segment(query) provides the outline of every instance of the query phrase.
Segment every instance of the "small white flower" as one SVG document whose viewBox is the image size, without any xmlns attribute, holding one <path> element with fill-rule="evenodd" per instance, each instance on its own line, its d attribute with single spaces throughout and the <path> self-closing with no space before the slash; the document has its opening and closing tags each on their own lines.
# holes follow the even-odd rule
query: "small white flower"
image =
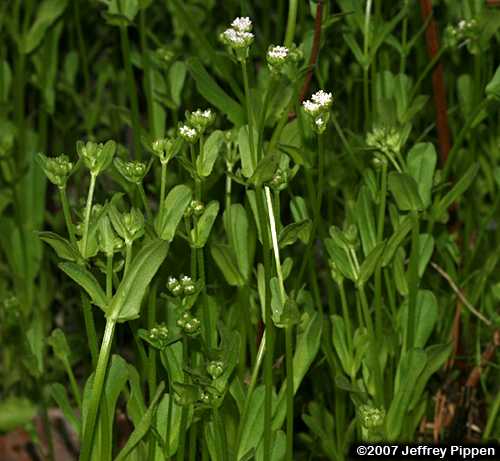
<svg viewBox="0 0 500 461">
<path fill-rule="evenodd" d="M 192 281 L 191 277 L 186 275 L 182 275 L 180 278 L 181 283 L 191 283 Z"/>
<path fill-rule="evenodd" d="M 269 48 L 267 55 L 269 61 L 273 61 L 277 62 L 286 60 L 289 54 L 289 51 L 287 47 L 279 46 L 273 46 Z"/>
<path fill-rule="evenodd" d="M 238 18 L 234 19 L 231 25 L 233 29 L 239 32 L 250 32 L 252 29 L 252 22 L 249 17 L 236 17 Z"/>
<path fill-rule="evenodd" d="M 320 105 L 310 100 L 307 100 L 303 102 L 303 104 L 304 110 L 309 114 L 314 116 L 315 115 L 319 112 L 321 108 Z"/>
<path fill-rule="evenodd" d="M 186 140 L 191 142 L 196 140 L 196 139 L 198 135 L 197 130 L 187 125 L 183 125 L 179 127 L 179 132 L 181 136 L 182 137 Z"/>
<path fill-rule="evenodd" d="M 232 28 L 230 28 L 222 33 L 222 38 L 224 42 L 228 45 L 233 48 L 245 48 L 249 46 L 252 42 L 254 37 L 253 33 L 244 31 L 240 31 Z"/>
<path fill-rule="evenodd" d="M 324 110 L 328 109 L 331 104 L 332 104 L 333 98 L 331 93 L 323 91 L 324 90 L 319 90 L 319 91 L 313 94 L 311 98 L 313 102 L 319 105 L 322 110 Z"/>
<path fill-rule="evenodd" d="M 319 127 L 323 125 L 324 123 L 324 121 L 322 117 L 317 117 L 319 118 L 315 119 L 315 124 Z"/>
</svg>

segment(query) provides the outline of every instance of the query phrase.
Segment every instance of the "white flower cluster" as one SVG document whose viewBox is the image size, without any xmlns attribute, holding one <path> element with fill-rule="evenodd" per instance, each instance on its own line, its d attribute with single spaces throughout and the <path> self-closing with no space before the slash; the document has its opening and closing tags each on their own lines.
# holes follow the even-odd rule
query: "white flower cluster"
<svg viewBox="0 0 500 461">
<path fill-rule="evenodd" d="M 182 138 L 188 142 L 192 143 L 196 142 L 196 141 L 198 137 L 198 132 L 196 129 L 189 126 L 185 124 L 184 124 L 179 127 L 179 133 Z"/>
<path fill-rule="evenodd" d="M 238 17 L 231 23 L 231 27 L 225 30 L 221 35 L 221 39 L 223 43 L 234 49 L 248 48 L 252 43 L 255 35 L 251 32 L 252 28 L 252 23 L 249 17 Z"/>
<path fill-rule="evenodd" d="M 267 59 L 268 61 L 274 63 L 272 64 L 283 62 L 288 58 L 289 54 L 289 50 L 287 47 L 281 46 L 271 46 L 268 50 L 267 55 Z"/>
<path fill-rule="evenodd" d="M 303 105 L 305 112 L 313 118 L 314 128 L 318 133 L 322 133 L 325 129 L 329 119 L 329 110 L 333 102 L 333 97 L 331 93 L 320 90 L 313 94 L 310 100 L 303 101 Z"/>
</svg>

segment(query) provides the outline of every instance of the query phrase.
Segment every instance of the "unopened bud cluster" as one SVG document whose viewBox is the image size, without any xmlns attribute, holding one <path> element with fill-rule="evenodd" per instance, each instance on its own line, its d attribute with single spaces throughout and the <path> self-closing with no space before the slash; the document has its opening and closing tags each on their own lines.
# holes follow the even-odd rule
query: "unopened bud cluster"
<svg viewBox="0 0 500 461">
<path fill-rule="evenodd" d="M 200 216 L 204 213 L 205 208 L 204 204 L 201 201 L 197 200 L 192 200 L 186 209 L 185 214 L 186 217 L 195 216 Z"/>
<path fill-rule="evenodd" d="M 216 379 L 222 375 L 224 371 L 224 363 L 221 361 L 210 361 L 207 365 L 207 373 L 213 378 L 211 379 Z"/>
<path fill-rule="evenodd" d="M 177 326 L 181 328 L 184 332 L 189 335 L 193 335 L 197 334 L 200 328 L 200 321 L 189 312 L 186 311 L 181 314 L 181 317 L 177 321 Z"/>
<path fill-rule="evenodd" d="M 43 170 L 49 181 L 60 188 L 64 188 L 71 172 L 73 168 L 73 164 L 66 155 L 61 155 L 57 157 L 50 158 L 43 155 L 44 154 L 39 154 L 39 162 Z"/>
<path fill-rule="evenodd" d="M 180 145 L 173 140 L 168 138 L 162 138 L 154 141 L 151 146 L 154 155 L 157 156 L 162 164 L 166 164 L 175 156 L 179 149 Z"/>
<path fill-rule="evenodd" d="M 376 428 L 380 426 L 384 423 L 385 415 L 385 410 L 377 408 L 367 405 L 361 405 L 358 410 L 359 415 L 362 425 L 367 429 L 372 429 Z"/>
<path fill-rule="evenodd" d="M 196 291 L 196 286 L 191 277 L 185 275 L 181 275 L 178 281 L 177 278 L 170 276 L 167 281 L 167 287 L 171 294 L 176 297 L 187 296 L 194 294 Z"/>
<path fill-rule="evenodd" d="M 168 344 L 168 338 L 169 334 L 167 326 L 164 324 L 159 324 L 149 330 L 147 334 L 149 342 L 159 349 L 162 350 L 166 348 Z"/>
<path fill-rule="evenodd" d="M 78 155 L 82 160 L 84 164 L 90 171 L 92 175 L 96 176 L 106 169 L 111 162 L 116 149 L 116 145 L 113 141 L 109 141 L 105 144 L 97 143 L 90 141 L 85 144 L 83 142 L 79 141 L 76 146 Z"/>
<path fill-rule="evenodd" d="M 329 118 L 330 114 L 329 112 L 333 102 L 333 97 L 331 93 L 320 90 L 318 92 L 314 93 L 310 99 L 303 102 L 304 111 L 313 119 L 313 128 L 318 133 L 322 133 L 325 131 Z"/>
<path fill-rule="evenodd" d="M 403 142 L 402 136 L 400 131 L 393 127 L 376 127 L 367 135 L 366 142 L 368 146 L 376 149 L 386 154 L 399 153 L 401 149 Z"/>
<path fill-rule="evenodd" d="M 147 167 L 145 163 L 138 161 L 125 161 L 117 157 L 114 162 L 116 168 L 121 175 L 129 182 L 136 184 L 140 184 L 147 172 Z"/>
</svg>

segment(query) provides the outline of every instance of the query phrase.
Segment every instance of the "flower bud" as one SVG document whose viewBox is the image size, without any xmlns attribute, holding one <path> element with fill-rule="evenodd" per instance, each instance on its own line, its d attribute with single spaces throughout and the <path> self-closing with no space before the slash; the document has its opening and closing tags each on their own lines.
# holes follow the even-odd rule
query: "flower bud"
<svg viewBox="0 0 500 461">
<path fill-rule="evenodd" d="M 187 142 L 192 144 L 196 143 L 200 135 L 199 131 L 197 129 L 186 124 L 184 124 L 179 127 L 179 136 Z"/>
<path fill-rule="evenodd" d="M 61 189 L 65 187 L 67 181 L 73 168 L 73 164 L 71 163 L 66 155 L 61 155 L 57 157 L 49 158 L 39 153 L 37 158 L 40 165 L 45 174 L 51 183 L 57 186 Z"/>
<path fill-rule="evenodd" d="M 173 296 L 177 297 L 183 294 L 183 290 L 182 286 L 179 282 L 175 277 L 170 276 L 167 281 L 167 286 L 168 290 L 172 293 Z"/>
<path fill-rule="evenodd" d="M 367 429 L 371 429 L 379 427 L 384 423 L 385 415 L 385 411 L 382 407 L 381 409 L 373 407 L 369 405 L 361 405 L 358 410 L 359 415 L 362 425 Z"/>
<path fill-rule="evenodd" d="M 147 172 L 147 167 L 145 163 L 137 161 L 125 161 L 120 158 L 116 158 L 114 161 L 114 165 L 118 171 L 127 181 L 137 185 L 142 183 L 143 179 Z"/>
<path fill-rule="evenodd" d="M 182 287 L 184 295 L 190 295 L 194 293 L 196 289 L 195 285 L 192 280 L 191 277 L 182 275 L 180 279 L 180 283 Z"/>
<path fill-rule="evenodd" d="M 90 171 L 92 175 L 96 176 L 106 169 L 108 167 L 112 160 L 116 150 L 116 143 L 111 140 L 104 144 L 100 143 L 99 144 L 90 141 L 85 144 L 81 141 L 78 141 L 76 145 L 77 152 L 85 165 Z"/>
<path fill-rule="evenodd" d="M 199 109 L 191 113 L 186 113 L 187 122 L 190 126 L 194 127 L 200 134 L 204 132 L 208 127 L 214 123 L 215 119 L 215 113 L 210 109 L 203 110 Z"/>
<path fill-rule="evenodd" d="M 222 375 L 224 371 L 224 366 L 223 362 L 219 361 L 210 361 L 207 366 L 207 370 L 208 374 L 213 378 L 211 379 L 215 379 Z"/>
</svg>

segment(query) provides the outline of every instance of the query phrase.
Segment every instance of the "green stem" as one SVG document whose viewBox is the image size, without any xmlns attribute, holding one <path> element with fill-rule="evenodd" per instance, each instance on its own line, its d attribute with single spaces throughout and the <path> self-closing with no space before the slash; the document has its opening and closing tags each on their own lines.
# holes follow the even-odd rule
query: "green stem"
<svg viewBox="0 0 500 461">
<path fill-rule="evenodd" d="M 228 461 L 228 447 L 227 442 L 226 431 L 218 408 L 214 408 L 213 412 L 214 412 L 215 421 L 218 432 L 220 437 L 219 442 L 221 445 L 222 461 Z"/>
<path fill-rule="evenodd" d="M 95 188 L 97 174 L 91 173 L 90 180 L 90 184 L 88 192 L 87 200 L 86 204 L 84 220 L 83 243 L 82 247 L 83 251 L 83 257 L 86 258 L 87 256 L 87 248 L 89 225 L 91 212 L 94 192 Z"/>
<path fill-rule="evenodd" d="M 111 254 L 106 256 L 106 296 L 110 301 L 113 295 L 112 293 L 113 291 L 113 254 Z"/>
<path fill-rule="evenodd" d="M 87 335 L 88 346 L 90 351 L 92 361 L 92 365 L 95 367 L 97 365 L 98 353 L 98 343 L 96 330 L 92 307 L 88 298 L 87 295 L 81 292 L 82 307 L 84 318 L 85 327 Z"/>
<path fill-rule="evenodd" d="M 379 243 L 383 241 L 385 214 L 387 187 L 387 164 L 384 160 L 382 164 L 380 196 L 380 201 L 377 228 L 377 242 Z M 375 271 L 375 314 L 376 334 L 376 338 L 382 341 L 382 275 L 381 273 L 382 269 L 379 265 Z"/>
<path fill-rule="evenodd" d="M 370 27 L 371 12 L 372 0 L 366 0 L 366 5 L 363 37 L 364 43 L 363 52 L 365 60 L 368 61 L 369 57 Z M 363 95 L 364 99 L 365 121 L 365 127 L 367 129 L 370 118 L 369 88 L 369 63 L 365 63 L 363 67 Z"/>
<path fill-rule="evenodd" d="M 409 296 L 406 332 L 406 343 L 404 347 L 404 351 L 409 351 L 414 345 L 414 333 L 416 317 L 416 307 L 418 287 L 419 282 L 418 277 L 419 244 L 419 218 L 417 212 L 412 212 L 413 225 L 412 232 L 412 246 L 409 265 L 408 274 Z"/>
<path fill-rule="evenodd" d="M 493 403 L 490 407 L 490 409 L 486 425 L 482 436 L 482 440 L 485 441 L 489 440 L 492 431 L 496 420 L 500 411 L 500 392 L 498 392 Z"/>
<path fill-rule="evenodd" d="M 342 311 L 344 319 L 346 325 L 348 346 L 350 351 L 353 351 L 353 333 L 348 304 L 346 296 L 343 282 L 338 284 L 341 299 Z"/>
<path fill-rule="evenodd" d="M 84 80 L 85 94 L 87 98 L 90 97 L 90 80 L 89 65 L 87 53 L 81 25 L 81 20 L 79 8 L 80 8 L 80 1 L 73 2 L 74 8 L 75 23 L 79 49 L 82 62 L 82 71 Z"/>
<path fill-rule="evenodd" d="M 71 243 L 76 247 L 76 242 L 75 231 L 71 216 L 69 204 L 65 187 L 59 188 L 61 204 L 63 209 L 63 213 L 69 238 Z"/>
<path fill-rule="evenodd" d="M 163 162 L 161 164 L 161 176 L 160 197 L 160 204 L 159 209 L 162 210 L 163 208 L 163 204 L 165 199 L 166 183 L 167 163 Z"/>
<path fill-rule="evenodd" d="M 285 36 L 284 45 L 285 47 L 289 48 L 292 46 L 295 33 L 296 25 L 298 4 L 298 0 L 289 0 L 289 7 L 287 25 Z"/>
<path fill-rule="evenodd" d="M 151 213 L 148 201 L 145 193 L 144 188 L 142 183 L 139 183 L 138 186 L 139 193 L 141 198 L 141 200 L 146 211 L 146 216 L 148 220 L 151 220 Z"/>
<path fill-rule="evenodd" d="M 125 26 L 120 26 L 120 37 L 122 54 L 125 70 L 131 107 L 131 112 L 132 126 L 134 146 L 135 158 L 140 160 L 142 156 L 140 140 L 140 126 L 139 119 L 138 98 L 137 91 L 132 69 L 130 47 L 127 29 Z"/>
<path fill-rule="evenodd" d="M 252 161 L 254 168 L 257 166 L 257 155 L 254 142 L 253 120 L 253 116 L 251 108 L 251 101 L 247 68 L 245 60 L 241 64 L 243 76 L 244 84 L 245 98 L 245 102 L 247 114 L 248 132 L 249 143 Z"/>
<path fill-rule="evenodd" d="M 82 407 L 82 402 L 80 390 L 78 386 L 77 382 L 70 364 L 69 360 L 65 365 L 66 372 L 68 376 L 70 382 L 70 386 L 74 397 L 80 411 L 81 411 Z"/>
<path fill-rule="evenodd" d="M 438 62 L 443 54 L 447 50 L 446 46 L 442 46 L 433 58 L 429 61 L 427 65 L 421 74 L 420 74 L 418 79 L 412 89 L 409 99 L 410 102 L 412 102 L 417 94 L 423 81 Z"/>
<path fill-rule="evenodd" d="M 151 65 L 147 47 L 146 18 L 146 8 L 142 8 L 140 12 L 139 23 L 140 41 L 141 45 L 144 76 L 144 83 L 147 105 L 148 121 L 149 127 L 154 139 L 156 139 L 158 135 L 156 131 L 156 125 L 153 94 L 152 81 Z"/>
<path fill-rule="evenodd" d="M 124 271 L 123 276 L 125 277 L 129 268 L 132 256 L 132 249 L 133 243 L 128 241 L 125 242 L 126 246 L 126 254 L 125 258 Z"/>
<path fill-rule="evenodd" d="M 102 394 L 110 353 L 113 341 L 115 326 L 115 321 L 108 319 L 106 325 L 98 360 L 94 375 L 94 379 L 91 391 L 90 399 L 84 427 L 82 448 L 79 461 L 90 461 L 92 458 L 92 454 L 94 443 L 95 430 Z"/>
</svg>

